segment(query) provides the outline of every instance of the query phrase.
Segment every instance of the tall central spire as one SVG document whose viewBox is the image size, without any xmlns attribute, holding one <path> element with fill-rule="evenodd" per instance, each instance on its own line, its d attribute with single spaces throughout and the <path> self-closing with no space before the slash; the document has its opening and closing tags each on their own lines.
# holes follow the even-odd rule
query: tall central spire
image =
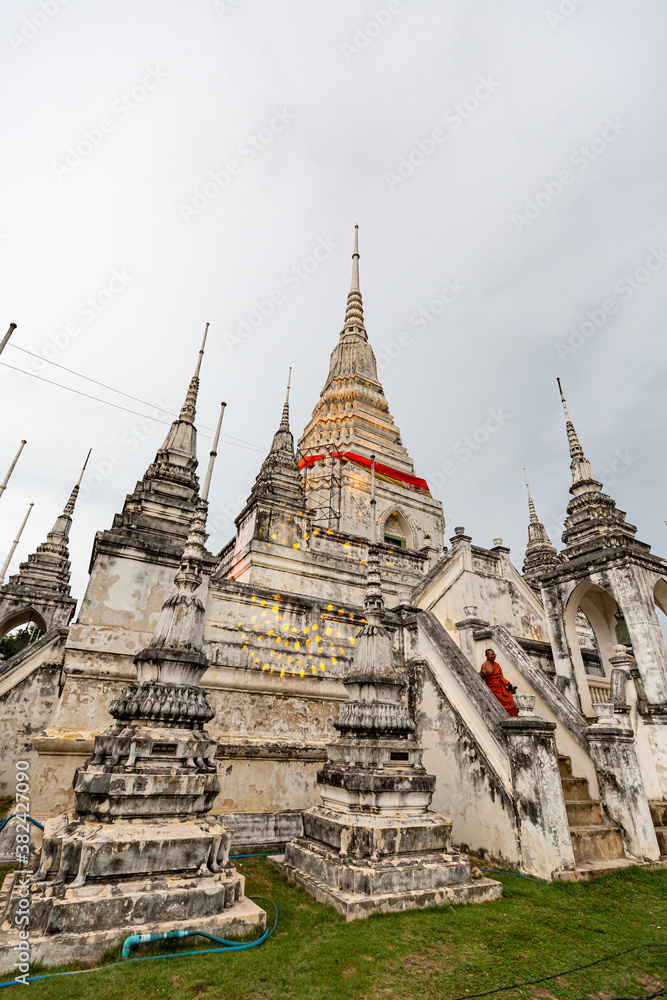
<svg viewBox="0 0 667 1000">
<path fill-rule="evenodd" d="M 569 414 L 560 379 L 557 379 L 561 399 L 566 419 L 566 425 L 571 461 L 572 484 L 570 491 L 574 496 L 587 492 L 600 492 L 603 485 L 596 479 L 590 463 L 585 456 Z"/>
<path fill-rule="evenodd" d="M 375 452 L 379 461 L 413 476 L 415 467 L 402 443 L 400 433 L 391 415 L 378 374 L 376 359 L 365 328 L 359 278 L 359 228 L 355 225 L 351 284 L 347 299 L 344 324 L 330 358 L 328 376 L 311 419 L 298 444 L 302 456 L 324 453 L 334 450 L 348 450 L 368 457 Z"/>
<path fill-rule="evenodd" d="M 351 286 L 348 294 L 343 333 L 349 330 L 358 330 L 362 332 L 367 340 L 367 334 L 364 326 L 363 307 L 359 281 L 358 225 L 355 225 L 355 229 L 352 273 Z"/>
</svg>

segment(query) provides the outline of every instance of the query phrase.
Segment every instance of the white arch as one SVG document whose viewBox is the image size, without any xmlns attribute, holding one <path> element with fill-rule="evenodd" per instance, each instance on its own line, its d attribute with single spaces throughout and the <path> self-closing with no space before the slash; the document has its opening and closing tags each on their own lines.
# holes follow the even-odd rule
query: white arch
<svg viewBox="0 0 667 1000">
<path fill-rule="evenodd" d="M 415 529 L 406 515 L 399 505 L 394 504 L 388 508 L 382 514 L 380 518 L 380 537 L 384 540 L 385 534 L 392 535 L 391 524 L 388 531 L 388 523 L 391 518 L 395 517 L 398 524 L 398 533 L 397 537 L 405 537 L 406 548 L 412 549 L 415 548 L 416 533 Z"/>
<path fill-rule="evenodd" d="M 10 632 L 21 625 L 34 624 L 45 632 L 47 630 L 47 626 L 42 616 L 33 607 L 29 606 L 15 610 L 8 615 L 0 625 L 0 641 Z"/>
</svg>

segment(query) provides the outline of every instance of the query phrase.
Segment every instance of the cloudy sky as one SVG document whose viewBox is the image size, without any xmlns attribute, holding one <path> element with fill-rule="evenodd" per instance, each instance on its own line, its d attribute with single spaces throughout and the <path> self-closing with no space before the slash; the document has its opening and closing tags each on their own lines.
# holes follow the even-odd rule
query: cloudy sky
<svg viewBox="0 0 667 1000">
<path fill-rule="evenodd" d="M 105 528 L 151 460 L 184 396 L 205 323 L 211 324 L 199 406 L 203 459 L 222 398 L 229 403 L 212 494 L 212 549 L 224 544 L 279 419 L 288 367 L 293 366 L 292 422 L 298 436 L 315 404 L 343 319 L 354 225 L 360 225 L 361 279 L 367 326 L 392 411 L 417 469 L 444 503 L 448 535 L 463 524 L 478 545 L 502 536 L 521 565 L 527 518 L 522 466 L 527 466 L 538 511 L 556 539 L 568 499 L 569 461 L 555 378 L 560 374 L 583 445 L 600 479 L 655 551 L 667 554 L 663 384 L 667 343 L 663 331 L 667 309 L 665 0 L 442 0 L 376 0 L 372 2 L 301 0 L 4 0 L 0 10 L 4 107 L 0 229 L 2 334 L 11 320 L 19 326 L 2 357 L 1 479 L 22 437 L 29 440 L 0 506 L 0 556 L 4 558 L 29 501 L 36 503 L 12 568 L 42 541 L 67 497 L 89 446 L 94 449 L 71 536 L 74 594 L 82 595 L 94 532 Z"/>
</svg>

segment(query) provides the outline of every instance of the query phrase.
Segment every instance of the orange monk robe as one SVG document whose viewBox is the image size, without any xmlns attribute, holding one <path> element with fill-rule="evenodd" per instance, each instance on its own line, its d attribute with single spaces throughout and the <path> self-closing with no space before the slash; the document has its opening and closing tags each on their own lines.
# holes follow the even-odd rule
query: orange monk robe
<svg viewBox="0 0 667 1000">
<path fill-rule="evenodd" d="M 499 664 L 495 662 L 491 665 L 491 669 L 488 669 L 489 661 L 487 660 L 481 669 L 480 674 L 486 682 L 489 688 L 501 704 L 511 717 L 516 717 L 519 713 L 509 689 L 509 682 L 504 678 Z"/>
</svg>

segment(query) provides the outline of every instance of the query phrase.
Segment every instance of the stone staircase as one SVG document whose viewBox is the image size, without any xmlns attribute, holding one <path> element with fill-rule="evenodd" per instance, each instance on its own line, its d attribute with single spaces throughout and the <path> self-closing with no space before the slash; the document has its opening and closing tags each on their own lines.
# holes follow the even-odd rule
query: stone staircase
<svg viewBox="0 0 667 1000">
<path fill-rule="evenodd" d="M 659 847 L 662 856 L 667 856 L 667 801 L 657 801 L 655 802 L 650 802 L 649 805 Z"/>
<path fill-rule="evenodd" d="M 571 758 L 559 754 L 558 761 L 575 861 L 578 871 L 601 871 L 623 866 L 632 863 L 626 858 L 622 839 L 619 828 L 606 825 L 603 818 L 600 802 L 591 798 L 587 779 L 573 776 Z"/>
</svg>

